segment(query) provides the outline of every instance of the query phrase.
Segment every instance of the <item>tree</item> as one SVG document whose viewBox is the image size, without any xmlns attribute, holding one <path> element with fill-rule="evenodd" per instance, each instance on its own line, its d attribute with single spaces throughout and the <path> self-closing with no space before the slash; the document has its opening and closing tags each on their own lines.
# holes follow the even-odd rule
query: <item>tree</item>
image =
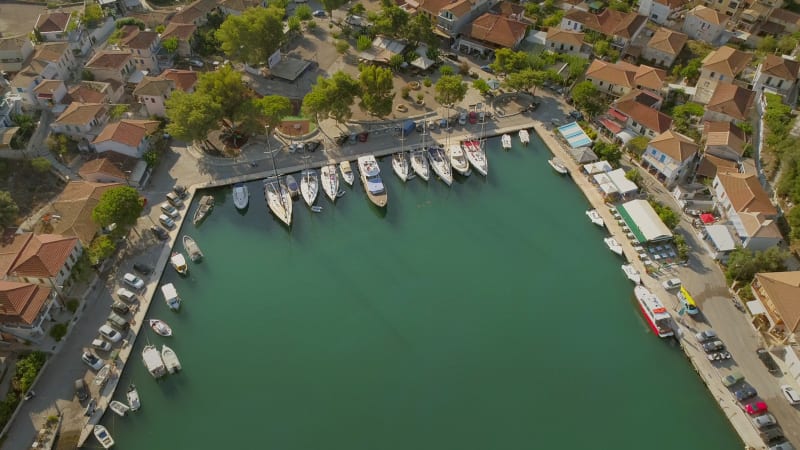
<svg viewBox="0 0 800 450">
<path fill-rule="evenodd" d="M 436 101 L 445 106 L 450 107 L 463 100 L 467 92 L 468 86 L 462 80 L 461 76 L 449 75 L 443 75 L 437 82 L 435 86 L 436 95 L 435 96 Z"/>
<path fill-rule="evenodd" d="M 295 9 L 294 16 L 303 21 L 311 20 L 312 16 L 312 11 L 310 7 L 306 4 L 301 4 Z"/>
<path fill-rule="evenodd" d="M 189 94 L 177 89 L 166 101 L 166 114 L 170 121 L 166 128 L 167 132 L 179 139 L 188 141 L 201 140 L 207 139 L 209 131 L 217 128 L 222 116 L 222 108 L 210 95 L 198 93 Z"/>
<path fill-rule="evenodd" d="M 757 50 L 764 53 L 773 53 L 777 48 L 778 44 L 777 40 L 774 36 L 768 35 L 763 37 L 757 46 Z"/>
<path fill-rule="evenodd" d="M 103 13 L 102 9 L 99 4 L 95 3 L 88 3 L 85 7 L 84 12 L 82 16 L 82 21 L 87 24 L 88 28 L 94 28 L 97 24 L 103 17 Z"/>
<path fill-rule="evenodd" d="M 98 264 L 113 254 L 116 248 L 112 239 L 107 235 L 99 235 L 91 243 L 88 250 L 88 256 L 92 265 Z"/>
<path fill-rule="evenodd" d="M 291 114 L 292 112 L 292 106 L 290 100 L 285 97 L 277 95 L 269 95 L 255 101 L 256 106 L 267 125 L 272 129 L 278 128 L 283 118 Z"/>
<path fill-rule="evenodd" d="M 338 124 L 350 118 L 352 114 L 351 107 L 355 97 L 359 95 L 359 83 L 349 75 L 339 70 L 330 78 L 318 77 L 317 81 L 310 92 L 304 97 L 302 108 L 304 113 L 317 119 L 321 117 L 333 117 Z"/>
<path fill-rule="evenodd" d="M 448 65 L 442 65 L 439 70 L 441 75 L 444 76 L 448 76 L 456 74 L 452 66 Z"/>
<path fill-rule="evenodd" d="M 294 16 L 290 16 L 287 21 L 288 31 L 291 33 L 296 33 L 300 32 L 302 28 L 302 23 L 301 21 L 298 17 Z"/>
<path fill-rule="evenodd" d="M 395 94 L 393 90 L 393 75 L 390 69 L 369 65 L 363 67 L 359 77 L 361 96 L 360 107 L 371 115 L 379 117 L 384 117 L 391 113 L 392 109 L 392 104 Z"/>
<path fill-rule="evenodd" d="M 347 0 L 320 0 L 324 10 L 327 12 L 328 16 L 331 16 L 333 10 L 338 8 L 343 5 L 347 3 Z M 363 9 L 363 4 L 362 7 Z"/>
<path fill-rule="evenodd" d="M 395 54 L 390 57 L 389 62 L 389 66 L 394 70 L 399 70 L 402 66 L 402 65 L 405 61 L 403 55 L 401 54 Z"/>
<path fill-rule="evenodd" d="M 365 14 L 366 12 L 366 8 L 360 3 L 355 3 L 348 11 L 348 13 L 352 15 L 356 15 L 360 16 Z"/>
<path fill-rule="evenodd" d="M 679 72 L 679 76 L 687 79 L 690 83 L 697 80 L 700 74 L 700 70 L 702 66 L 702 58 L 694 58 L 687 63 L 686 66 L 682 67 Z"/>
<path fill-rule="evenodd" d="M 19 392 L 27 392 L 31 387 L 46 359 L 46 354 L 40 351 L 36 351 L 18 359 L 13 380 L 13 384 L 15 384 Z"/>
<path fill-rule="evenodd" d="M 411 47 L 416 47 L 421 43 L 425 43 L 429 48 L 436 47 L 438 38 L 433 31 L 433 26 L 429 17 L 424 14 L 416 14 L 408 20 L 406 25 L 401 32 L 401 37 L 407 40 Z"/>
<path fill-rule="evenodd" d="M 165 27 L 163 24 L 155 27 L 155 31 L 160 34 L 161 34 L 165 31 Z"/>
<path fill-rule="evenodd" d="M 271 6 L 267 8 L 249 8 L 240 16 L 230 15 L 226 18 L 215 34 L 221 45 L 222 50 L 229 57 L 253 66 L 263 64 L 284 42 L 285 38 L 282 19 L 285 10 Z"/>
<path fill-rule="evenodd" d="M 778 272 L 786 270 L 785 261 L 788 257 L 788 253 L 776 247 L 772 247 L 762 252 L 753 252 L 747 249 L 739 247 L 732 251 L 729 256 L 725 273 L 726 277 L 729 282 L 742 282 L 747 283 L 751 282 L 756 273 L 765 272 Z"/>
<path fill-rule="evenodd" d="M 376 34 L 380 34 L 399 37 L 409 21 L 409 14 L 404 10 L 393 4 L 383 7 L 373 22 L 372 31 Z"/>
<path fill-rule="evenodd" d="M 248 114 L 252 112 L 252 93 L 242 80 L 241 74 L 230 65 L 224 65 L 217 70 L 203 73 L 198 79 L 195 94 L 210 96 L 212 100 L 221 107 L 221 119 L 226 119 L 232 122 L 244 122 L 248 131 L 255 131 L 250 126 L 253 118 Z"/>
<path fill-rule="evenodd" d="M 543 85 L 547 78 L 547 74 L 542 70 L 525 69 L 518 72 L 509 73 L 504 82 L 508 88 L 518 91 L 526 91 Z M 535 96 L 535 88 L 533 93 Z"/>
<path fill-rule="evenodd" d="M 120 29 L 125 26 L 129 25 L 133 25 L 137 26 L 140 30 L 144 31 L 146 28 L 146 24 L 141 20 L 134 18 L 128 17 L 119 20 L 115 22 L 115 28 Z"/>
<path fill-rule="evenodd" d="M 798 40 L 795 36 L 791 35 L 783 35 L 777 43 L 777 51 L 783 54 L 789 54 L 796 48 L 798 44 Z"/>
<path fill-rule="evenodd" d="M 599 159 L 608 161 L 612 166 L 617 166 L 622 156 L 621 149 L 617 145 L 609 143 L 603 141 L 599 141 L 594 144 L 592 149 Z"/>
<path fill-rule="evenodd" d="M 47 143 L 49 150 L 53 153 L 57 155 L 62 158 L 69 152 L 69 147 L 71 142 L 70 138 L 66 135 L 62 134 L 51 134 L 48 138 Z"/>
<path fill-rule="evenodd" d="M 680 217 L 673 209 L 658 202 L 653 199 L 650 199 L 649 202 L 663 223 L 671 230 L 675 228 L 680 222 Z"/>
<path fill-rule="evenodd" d="M 17 127 L 20 127 L 16 134 L 26 141 L 32 136 L 37 126 L 36 122 L 32 116 L 25 114 L 11 114 L 11 119 Z"/>
<path fill-rule="evenodd" d="M 495 51 L 495 60 L 490 64 L 490 68 L 495 72 L 509 74 L 526 69 L 531 67 L 531 66 L 528 54 L 522 51 L 516 52 L 507 48 L 502 48 Z"/>
<path fill-rule="evenodd" d="M 106 227 L 114 223 L 122 227 L 127 227 L 135 224 L 143 209 L 143 204 L 138 192 L 133 187 L 127 186 L 117 186 L 109 189 L 102 194 L 100 199 L 92 212 L 92 220 L 102 227 Z"/>
<path fill-rule="evenodd" d="M 473 87 L 479 91 L 482 95 L 485 95 L 491 91 L 491 88 L 487 82 L 483 79 L 480 79 L 480 78 L 473 81 Z"/>
<path fill-rule="evenodd" d="M 178 48 L 179 44 L 177 37 L 171 37 L 162 41 L 161 46 L 168 52 L 172 54 L 176 52 Z"/>
<path fill-rule="evenodd" d="M 626 178 L 631 181 L 638 184 L 639 181 L 641 181 L 642 177 L 641 173 L 636 169 L 635 168 L 630 170 L 625 173 L 625 178 Z"/>
<path fill-rule="evenodd" d="M 599 92 L 592 82 L 587 80 L 579 83 L 575 85 L 571 92 L 571 94 L 574 104 L 579 108 L 585 111 L 588 115 L 593 116 L 602 111 L 603 104 L 600 98 Z"/>
<path fill-rule="evenodd" d="M 372 46 L 372 39 L 368 38 L 370 37 L 366 35 L 361 35 L 357 38 L 356 49 L 362 52 L 367 50 L 371 48 Z"/>
<path fill-rule="evenodd" d="M 567 80 L 573 80 L 577 79 L 583 75 L 588 65 L 588 59 L 576 55 L 568 54 L 561 54 L 559 56 L 560 60 L 568 65 L 567 70 L 568 75 L 567 76 Z"/>
<path fill-rule="evenodd" d="M 628 141 L 626 145 L 629 150 L 635 153 L 640 156 L 642 155 L 650 141 L 649 137 L 643 136 L 637 136 Z"/>
<path fill-rule="evenodd" d="M 128 108 L 128 104 L 118 104 L 113 106 L 109 112 L 109 116 L 111 120 L 116 120 L 120 118 L 127 112 Z"/>
<path fill-rule="evenodd" d="M 350 45 L 347 41 L 340 39 L 335 42 L 335 46 L 336 50 L 339 54 L 343 55 L 347 52 L 350 47 Z"/>
<path fill-rule="evenodd" d="M 41 174 L 47 172 L 51 169 L 51 165 L 50 161 L 43 157 L 38 157 L 31 160 L 31 165 L 34 171 Z"/>
<path fill-rule="evenodd" d="M 19 212 L 19 208 L 8 191 L 0 191 L 0 226 L 7 227 L 12 225 L 16 222 Z"/>
</svg>

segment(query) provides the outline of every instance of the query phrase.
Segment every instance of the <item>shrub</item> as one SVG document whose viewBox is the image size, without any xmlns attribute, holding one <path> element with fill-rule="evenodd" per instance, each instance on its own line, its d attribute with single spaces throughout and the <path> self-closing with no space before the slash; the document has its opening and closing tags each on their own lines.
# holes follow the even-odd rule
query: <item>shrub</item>
<svg viewBox="0 0 800 450">
<path fill-rule="evenodd" d="M 454 70 L 451 66 L 447 65 L 443 65 L 440 69 L 440 74 L 444 76 L 454 75 Z"/>
<path fill-rule="evenodd" d="M 67 331 L 67 325 L 63 323 L 59 323 L 53 325 L 50 330 L 49 334 L 57 343 L 66 335 Z"/>
<path fill-rule="evenodd" d="M 403 86 L 401 90 L 401 97 L 405 99 L 408 99 L 409 97 L 410 90 L 407 86 Z"/>
<path fill-rule="evenodd" d="M 425 77 L 425 78 L 423 81 L 424 86 L 426 87 L 430 87 L 432 86 L 432 82 L 430 78 L 431 77 Z"/>
<path fill-rule="evenodd" d="M 70 312 L 74 314 L 77 310 L 80 304 L 80 302 L 78 299 L 72 298 L 73 299 L 69 299 L 66 303 L 66 307 Z"/>
</svg>

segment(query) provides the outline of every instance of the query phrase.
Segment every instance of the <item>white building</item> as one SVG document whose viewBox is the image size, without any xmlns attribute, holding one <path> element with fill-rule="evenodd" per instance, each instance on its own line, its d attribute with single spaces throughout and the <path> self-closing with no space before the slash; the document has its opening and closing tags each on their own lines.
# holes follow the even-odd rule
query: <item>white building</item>
<svg viewBox="0 0 800 450">
<path fill-rule="evenodd" d="M 696 143 L 688 137 L 673 131 L 669 130 L 652 139 L 642 155 L 642 166 L 655 173 L 658 179 L 667 186 L 670 186 L 686 173 L 693 163 L 699 147 Z"/>
</svg>

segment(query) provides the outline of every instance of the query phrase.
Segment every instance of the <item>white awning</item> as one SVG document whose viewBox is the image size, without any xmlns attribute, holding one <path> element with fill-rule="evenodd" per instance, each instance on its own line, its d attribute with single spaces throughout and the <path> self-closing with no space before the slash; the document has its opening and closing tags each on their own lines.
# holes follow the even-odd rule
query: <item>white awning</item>
<svg viewBox="0 0 800 450">
<path fill-rule="evenodd" d="M 627 178 L 624 170 L 620 168 L 612 171 L 608 172 L 608 176 L 615 185 L 621 195 L 625 195 L 636 192 L 638 190 L 638 186 L 633 182 Z"/>
<path fill-rule="evenodd" d="M 624 129 L 615 135 L 624 143 L 622 144 L 627 144 L 630 140 L 637 136 L 637 134 L 626 129 Z"/>
<path fill-rule="evenodd" d="M 719 252 L 725 252 L 734 250 L 736 247 L 735 242 L 726 226 L 722 225 L 711 225 L 705 227 L 708 237 Z"/>
<path fill-rule="evenodd" d="M 618 206 L 617 210 L 636 238 L 639 243 L 652 242 L 656 242 L 670 239 L 672 235 L 671 231 L 664 224 L 651 205 L 646 200 L 638 199 L 630 201 Z"/>
<path fill-rule="evenodd" d="M 584 171 L 588 174 L 593 174 L 609 172 L 613 170 L 612 166 L 608 162 L 604 160 L 603 161 L 599 161 L 589 164 L 583 166 Z"/>
</svg>

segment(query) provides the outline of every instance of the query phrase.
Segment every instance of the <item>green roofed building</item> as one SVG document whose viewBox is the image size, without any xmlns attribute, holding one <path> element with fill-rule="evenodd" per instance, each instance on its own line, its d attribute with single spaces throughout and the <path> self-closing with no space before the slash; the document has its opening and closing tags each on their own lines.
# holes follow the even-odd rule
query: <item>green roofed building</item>
<svg viewBox="0 0 800 450">
<path fill-rule="evenodd" d="M 630 201 L 618 206 L 617 210 L 635 238 L 641 244 L 652 242 L 660 242 L 670 240 L 673 236 L 671 232 L 661 220 L 650 204 L 645 200 L 638 199 Z"/>
</svg>

